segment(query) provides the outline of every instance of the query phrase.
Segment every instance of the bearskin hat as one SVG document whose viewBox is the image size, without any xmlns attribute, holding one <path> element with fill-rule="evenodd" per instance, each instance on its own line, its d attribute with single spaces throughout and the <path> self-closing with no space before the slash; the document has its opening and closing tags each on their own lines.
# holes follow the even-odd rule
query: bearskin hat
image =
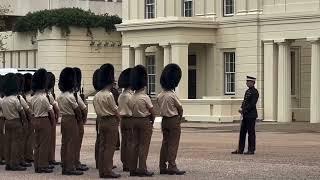
<svg viewBox="0 0 320 180">
<path fill-rule="evenodd" d="M 133 90 L 139 90 L 147 86 L 147 72 L 145 67 L 141 65 L 138 65 L 134 67 L 131 72 L 130 82 Z"/>
<path fill-rule="evenodd" d="M 24 91 L 24 86 L 25 82 L 24 77 L 21 73 L 16 73 L 18 88 L 18 92 L 20 92 L 20 93 Z"/>
<path fill-rule="evenodd" d="M 80 69 L 78 67 L 74 67 L 73 69 L 75 72 L 75 91 L 78 91 L 76 92 L 80 91 L 81 85 L 82 74 Z"/>
<path fill-rule="evenodd" d="M 99 76 L 98 78 L 100 71 L 100 69 L 99 69 L 95 70 L 95 71 L 93 75 L 92 83 L 94 88 L 96 91 L 100 91 L 102 89 L 99 87 L 98 80 Z"/>
<path fill-rule="evenodd" d="M 17 95 L 15 94 L 17 94 L 19 89 L 18 90 L 17 76 L 13 73 L 9 73 L 4 76 L 3 84 L 5 84 L 5 86 L 3 86 L 3 92 L 5 96 Z"/>
<path fill-rule="evenodd" d="M 3 86 L 4 76 L 0 75 L 0 97 L 3 97 Z"/>
<path fill-rule="evenodd" d="M 66 91 L 72 92 L 74 90 L 75 82 L 75 73 L 73 69 L 74 68 L 67 67 L 65 68 L 64 68 L 60 74 L 59 81 L 58 85 L 60 90 L 63 92 L 68 92 Z"/>
<path fill-rule="evenodd" d="M 55 85 L 55 76 L 52 72 L 48 72 L 47 77 L 47 88 L 46 86 L 47 90 L 53 89 Z"/>
<path fill-rule="evenodd" d="M 122 72 L 121 73 L 118 80 L 118 87 L 121 88 L 125 88 L 125 89 L 130 87 L 131 86 L 130 81 L 130 79 L 132 68 L 128 68 L 126 69 Z"/>
<path fill-rule="evenodd" d="M 167 90 L 171 90 L 175 89 L 178 85 L 181 79 L 182 73 L 180 67 L 176 64 L 168 64 L 164 69 L 162 72 L 160 79 L 160 83 L 163 89 Z"/>
<path fill-rule="evenodd" d="M 47 81 L 47 71 L 44 69 L 42 68 L 38 70 L 34 73 L 32 80 L 32 87 L 31 87 L 33 92 L 37 92 L 37 91 L 46 89 Z"/>
<path fill-rule="evenodd" d="M 114 69 L 113 65 L 112 65 L 108 63 L 109 64 L 105 64 L 100 67 L 100 70 L 98 78 L 98 82 L 99 82 L 98 86 L 102 89 L 107 86 L 113 84 L 115 80 L 114 75 Z"/>
<path fill-rule="evenodd" d="M 24 73 L 24 78 L 25 82 L 24 85 L 24 92 L 28 92 L 32 90 L 31 89 L 32 75 L 30 73 L 26 73 L 25 75 Z"/>
</svg>

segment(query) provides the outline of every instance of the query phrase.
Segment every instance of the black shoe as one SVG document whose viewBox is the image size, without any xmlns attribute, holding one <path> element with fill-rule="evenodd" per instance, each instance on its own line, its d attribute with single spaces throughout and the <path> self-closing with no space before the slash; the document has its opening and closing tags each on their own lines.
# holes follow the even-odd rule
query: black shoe
<svg viewBox="0 0 320 180">
<path fill-rule="evenodd" d="M 243 151 L 236 150 L 236 151 L 231 152 L 231 154 L 243 154 Z"/>
<path fill-rule="evenodd" d="M 52 169 L 44 168 L 39 168 L 35 170 L 35 173 L 51 173 L 54 171 Z"/>
<path fill-rule="evenodd" d="M 55 165 L 54 166 L 60 165 L 60 162 L 58 162 L 54 160 L 53 161 L 49 161 L 50 166 L 51 165 Z"/>
<path fill-rule="evenodd" d="M 23 162 L 19 164 L 21 165 L 19 166 L 26 167 L 31 167 L 33 165 L 30 163 Z"/>
<path fill-rule="evenodd" d="M 115 178 L 119 178 L 122 176 L 119 174 L 117 174 L 113 172 L 109 175 L 103 175 L 99 177 L 101 178 L 108 179 Z"/>
<path fill-rule="evenodd" d="M 62 175 L 75 175 L 76 176 L 83 175 L 83 172 L 82 171 L 78 171 L 74 170 L 75 171 L 62 171 Z"/>
<path fill-rule="evenodd" d="M 76 170 L 81 171 L 88 171 L 90 169 L 86 166 L 81 166 L 80 164 L 80 166 L 76 168 Z"/>
<path fill-rule="evenodd" d="M 130 176 L 133 177 L 139 176 L 139 174 L 135 171 L 130 171 Z"/>
<path fill-rule="evenodd" d="M 5 160 L 1 160 L 0 163 L 0 165 L 6 165 L 6 164 Z"/>
<path fill-rule="evenodd" d="M 255 154 L 254 151 L 248 151 L 243 154 L 245 155 L 254 155 Z"/>
<path fill-rule="evenodd" d="M 120 147 L 116 147 L 116 151 L 119 151 L 120 149 Z"/>
<path fill-rule="evenodd" d="M 123 171 L 125 172 L 129 172 L 129 168 L 125 167 L 123 167 Z"/>
<path fill-rule="evenodd" d="M 112 169 L 116 169 L 118 167 L 114 165 L 113 165 Z"/>
<path fill-rule="evenodd" d="M 27 159 L 24 161 L 28 163 L 33 163 L 34 161 L 35 160 Z"/>
<path fill-rule="evenodd" d="M 168 174 L 168 170 L 166 169 L 161 169 L 160 172 L 160 174 Z"/>
<path fill-rule="evenodd" d="M 141 172 L 138 173 L 139 177 L 151 177 L 155 174 L 154 173 L 149 171 L 145 171 L 143 172 L 139 173 Z"/>
<path fill-rule="evenodd" d="M 6 165 L 5 168 L 5 170 L 10 171 L 11 169 L 12 168 L 8 165 Z"/>
<path fill-rule="evenodd" d="M 171 175 L 183 175 L 187 172 L 179 170 L 178 169 L 176 170 L 172 170 L 174 171 L 169 170 L 171 171 L 168 170 L 168 174 Z"/>
<path fill-rule="evenodd" d="M 49 169 L 53 169 L 56 168 L 52 165 L 50 165 L 46 168 Z"/>
<path fill-rule="evenodd" d="M 25 171 L 28 169 L 26 167 L 18 166 L 14 167 L 10 167 L 10 171 Z"/>
</svg>

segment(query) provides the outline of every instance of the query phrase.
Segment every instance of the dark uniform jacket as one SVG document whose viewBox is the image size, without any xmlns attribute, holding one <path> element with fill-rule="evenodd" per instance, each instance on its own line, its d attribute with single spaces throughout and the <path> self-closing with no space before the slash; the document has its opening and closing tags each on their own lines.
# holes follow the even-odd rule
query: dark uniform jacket
<svg viewBox="0 0 320 180">
<path fill-rule="evenodd" d="M 242 114 L 244 119 L 256 119 L 258 116 L 257 111 L 256 104 L 259 98 L 259 94 L 258 90 L 254 87 L 250 87 L 246 92 L 244 98 L 244 100 L 241 107 L 242 109 Z"/>
</svg>

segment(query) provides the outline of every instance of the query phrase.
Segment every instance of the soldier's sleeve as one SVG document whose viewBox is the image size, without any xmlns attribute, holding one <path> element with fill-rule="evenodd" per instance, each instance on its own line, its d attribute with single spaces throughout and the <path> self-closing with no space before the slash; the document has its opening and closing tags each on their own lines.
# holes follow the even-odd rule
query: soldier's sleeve
<svg viewBox="0 0 320 180">
<path fill-rule="evenodd" d="M 79 94 L 77 94 L 78 98 L 78 104 L 81 110 L 85 110 L 87 107 L 83 101 Z"/>
<path fill-rule="evenodd" d="M 108 98 L 108 103 L 114 112 L 117 112 L 118 108 L 118 107 L 116 103 L 115 99 L 112 93 L 111 92 L 110 96 L 106 97 Z"/>
<path fill-rule="evenodd" d="M 246 103 L 244 104 L 244 108 L 242 109 L 244 114 L 250 111 L 254 108 L 256 107 L 256 103 L 257 103 L 259 96 L 259 94 L 257 90 L 252 90 L 254 91 L 250 91 L 248 95 Z"/>
</svg>

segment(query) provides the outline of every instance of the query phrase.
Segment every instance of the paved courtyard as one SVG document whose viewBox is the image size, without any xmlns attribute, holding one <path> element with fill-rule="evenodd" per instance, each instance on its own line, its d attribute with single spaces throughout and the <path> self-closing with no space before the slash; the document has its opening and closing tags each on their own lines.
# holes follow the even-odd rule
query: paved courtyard
<svg viewBox="0 0 320 180">
<path fill-rule="evenodd" d="M 259 123 L 257 126 L 257 152 L 255 156 L 233 155 L 229 154 L 237 145 L 239 124 L 227 124 L 221 125 L 217 124 L 197 123 L 184 123 L 178 159 L 179 168 L 187 171 L 187 175 L 183 176 L 169 176 L 159 175 L 158 164 L 159 154 L 161 142 L 161 132 L 158 128 L 154 130 L 148 161 L 148 166 L 151 171 L 155 171 L 156 175 L 152 178 L 142 178 L 145 179 L 205 179 L 211 180 L 216 179 L 315 179 L 320 179 L 320 125 L 311 125 L 307 123 L 297 123 L 276 125 L 272 124 Z M 94 153 L 95 131 L 94 125 L 87 125 L 85 131 L 85 137 L 82 152 L 82 162 L 88 164 L 91 169 L 84 176 L 76 177 L 71 177 L 61 176 L 61 168 L 56 168 L 54 174 L 33 174 L 33 168 L 26 172 L 10 172 L 4 171 L 4 166 L 0 167 L 0 179 L 40 180 L 47 179 L 98 179 L 98 172 L 94 168 Z M 115 164 L 119 167 L 114 171 L 121 172 L 122 179 L 143 179 L 141 178 L 132 178 L 128 177 L 128 173 L 122 173 L 119 153 L 118 151 L 114 158 Z M 60 143 L 61 136 L 58 129 L 57 148 L 57 159 L 59 159 Z"/>
</svg>

